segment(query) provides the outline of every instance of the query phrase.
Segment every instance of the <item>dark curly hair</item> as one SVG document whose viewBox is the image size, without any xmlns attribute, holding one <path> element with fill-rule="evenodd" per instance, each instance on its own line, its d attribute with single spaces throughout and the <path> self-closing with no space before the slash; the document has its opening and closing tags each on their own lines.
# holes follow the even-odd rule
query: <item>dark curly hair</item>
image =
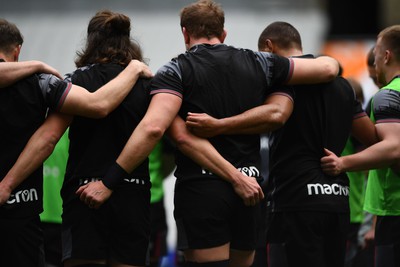
<svg viewBox="0 0 400 267">
<path fill-rule="evenodd" d="M 89 64 L 100 63 L 116 63 L 122 65 L 126 65 L 133 59 L 143 61 L 142 51 L 138 43 L 130 37 L 131 25 L 129 17 L 123 14 L 113 12 L 109 10 L 103 10 L 96 13 L 94 17 L 90 20 L 87 31 L 86 47 L 81 52 L 77 52 L 77 58 L 75 61 L 76 67 L 81 67 Z"/>
</svg>

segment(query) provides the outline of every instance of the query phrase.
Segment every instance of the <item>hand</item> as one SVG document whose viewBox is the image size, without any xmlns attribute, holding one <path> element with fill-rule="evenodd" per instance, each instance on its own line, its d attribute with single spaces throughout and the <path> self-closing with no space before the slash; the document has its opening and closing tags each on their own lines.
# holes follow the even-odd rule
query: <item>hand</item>
<svg viewBox="0 0 400 267">
<path fill-rule="evenodd" d="M 366 232 L 364 236 L 364 240 L 363 249 L 364 249 L 373 245 L 374 244 L 375 236 L 375 231 L 374 227 L 370 227 L 372 228 L 367 232 Z"/>
<path fill-rule="evenodd" d="M 111 195 L 113 191 L 109 189 L 104 185 L 102 181 L 94 181 L 96 182 L 91 182 L 87 184 L 80 187 L 76 192 L 77 195 L 80 195 L 80 200 L 82 201 L 91 208 L 95 208 L 96 209 L 100 207 Z"/>
<path fill-rule="evenodd" d="M 189 130 L 195 135 L 200 137 L 207 138 L 215 136 L 219 134 L 218 132 L 219 120 L 214 118 L 211 116 L 205 113 L 194 113 L 188 112 L 188 114 L 186 118 L 186 125 Z"/>
<path fill-rule="evenodd" d="M 136 74 L 139 69 L 139 76 L 143 78 L 149 78 L 153 77 L 153 74 L 149 67 L 144 63 L 138 60 L 130 60 L 132 61 L 128 64 L 127 68 L 132 68 L 132 69 Z"/>
<path fill-rule="evenodd" d="M 4 186 L 3 183 L 0 182 L 0 206 L 4 205 L 7 201 L 9 198 L 11 194 L 11 188 Z"/>
<path fill-rule="evenodd" d="M 321 158 L 321 163 L 322 171 L 326 174 L 332 176 L 336 176 L 343 172 L 343 166 L 341 158 L 337 157 L 334 153 L 329 150 L 325 148 L 324 151 L 326 155 L 326 156 Z"/>
<path fill-rule="evenodd" d="M 264 198 L 264 194 L 261 187 L 260 186 L 257 181 L 254 177 L 249 177 L 242 174 L 241 178 L 237 180 L 233 186 L 235 191 L 243 200 L 245 205 L 248 206 L 253 206 L 257 204 Z"/>
<path fill-rule="evenodd" d="M 40 67 L 38 72 L 43 73 L 52 74 L 56 76 L 61 79 L 63 79 L 62 75 L 54 68 L 51 66 L 43 62 L 38 61 Z"/>
</svg>

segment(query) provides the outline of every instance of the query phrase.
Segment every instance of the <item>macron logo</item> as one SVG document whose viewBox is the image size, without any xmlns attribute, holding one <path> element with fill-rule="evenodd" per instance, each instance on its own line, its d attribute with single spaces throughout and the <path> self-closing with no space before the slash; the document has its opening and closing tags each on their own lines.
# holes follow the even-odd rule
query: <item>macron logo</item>
<svg viewBox="0 0 400 267">
<path fill-rule="evenodd" d="M 7 204 L 15 204 L 23 202 L 31 202 L 38 201 L 38 194 L 36 190 L 37 189 L 32 188 L 31 189 L 27 189 L 19 191 L 14 194 L 11 194 L 9 200 L 8 198 Z"/>
<path fill-rule="evenodd" d="M 307 184 L 308 194 L 309 195 L 321 195 L 319 194 L 326 195 L 341 195 L 348 196 L 349 194 L 349 188 L 348 186 L 344 186 L 337 184 L 331 184 L 333 185 L 327 184 L 322 184 L 316 183 L 318 184 Z"/>
</svg>

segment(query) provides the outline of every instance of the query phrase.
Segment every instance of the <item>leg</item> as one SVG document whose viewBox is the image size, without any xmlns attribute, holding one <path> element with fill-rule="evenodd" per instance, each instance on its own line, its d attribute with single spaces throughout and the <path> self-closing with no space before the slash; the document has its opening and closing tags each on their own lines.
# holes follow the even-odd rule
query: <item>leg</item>
<svg viewBox="0 0 400 267">
<path fill-rule="evenodd" d="M 254 250 L 250 251 L 243 251 L 235 250 L 231 250 L 230 255 L 229 267 L 247 267 L 252 265 L 254 260 L 255 252 Z"/>
<path fill-rule="evenodd" d="M 184 253 L 185 261 L 196 262 L 200 263 L 227 260 L 229 259 L 229 243 L 228 243 L 221 246 L 212 248 L 202 249 L 188 249 L 184 251 Z"/>
</svg>

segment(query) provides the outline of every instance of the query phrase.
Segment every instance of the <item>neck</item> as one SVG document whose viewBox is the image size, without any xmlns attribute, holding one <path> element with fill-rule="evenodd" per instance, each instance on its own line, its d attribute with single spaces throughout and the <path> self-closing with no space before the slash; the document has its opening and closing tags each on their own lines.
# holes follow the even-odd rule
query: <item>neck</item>
<svg viewBox="0 0 400 267">
<path fill-rule="evenodd" d="M 196 45 L 201 44 L 211 44 L 209 45 L 219 44 L 221 43 L 220 39 L 216 37 L 214 37 L 210 39 L 203 37 L 205 38 L 191 38 L 188 45 L 189 47 L 190 48 Z"/>
<path fill-rule="evenodd" d="M 385 76 L 386 78 L 387 83 L 388 83 L 393 80 L 396 76 L 400 76 L 400 68 L 396 68 L 396 69 L 391 70 L 393 71 L 387 71 Z"/>
<path fill-rule="evenodd" d="M 0 59 L 1 57 L 4 61 L 8 62 L 12 62 L 15 60 L 11 60 L 11 58 L 5 54 L 1 52 L 0 53 Z"/>
<path fill-rule="evenodd" d="M 298 56 L 302 56 L 303 54 L 302 50 L 294 49 L 289 49 L 287 50 L 283 49 L 278 52 L 275 53 L 277 54 L 285 57 Z"/>
</svg>

